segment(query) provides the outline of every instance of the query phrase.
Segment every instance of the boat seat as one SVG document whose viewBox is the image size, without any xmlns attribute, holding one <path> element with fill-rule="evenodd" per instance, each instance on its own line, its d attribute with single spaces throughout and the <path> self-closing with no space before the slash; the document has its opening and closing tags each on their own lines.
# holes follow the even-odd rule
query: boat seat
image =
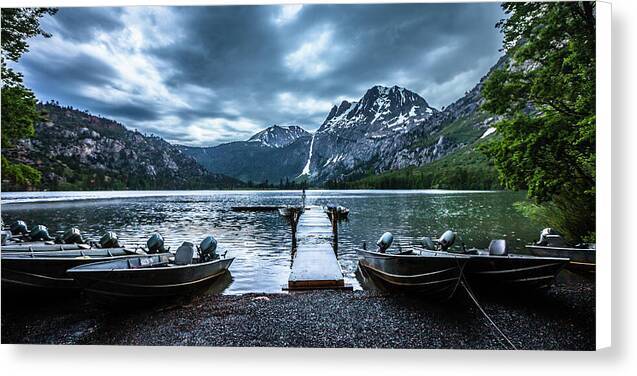
<svg viewBox="0 0 637 376">
<path fill-rule="evenodd" d="M 175 265 L 188 265 L 193 263 L 193 258 L 195 253 L 195 249 L 193 244 L 189 242 L 184 242 L 177 250 L 175 254 L 175 262 L 174 260 Z"/>
<path fill-rule="evenodd" d="M 496 239 L 491 241 L 489 245 L 489 255 L 494 256 L 505 256 L 509 254 L 508 245 L 505 239 Z"/>
<path fill-rule="evenodd" d="M 484 249 L 470 248 L 472 249 L 467 249 L 465 252 L 465 254 L 472 255 L 489 255 L 489 251 L 483 250 Z"/>
</svg>

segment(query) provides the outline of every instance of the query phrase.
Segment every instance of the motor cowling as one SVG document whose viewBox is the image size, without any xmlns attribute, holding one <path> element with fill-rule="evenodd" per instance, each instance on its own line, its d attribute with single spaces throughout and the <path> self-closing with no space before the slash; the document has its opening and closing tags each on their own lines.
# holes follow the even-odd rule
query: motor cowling
<svg viewBox="0 0 637 376">
<path fill-rule="evenodd" d="M 27 226 L 25 222 L 21 220 L 19 220 L 15 222 L 10 226 L 11 235 L 25 235 L 29 233 L 28 227 Z"/>
<path fill-rule="evenodd" d="M 559 235 L 557 231 L 552 228 L 545 228 L 541 231 L 539 240 L 536 245 L 540 245 L 544 246 L 548 245 L 548 238 L 553 235 Z"/>
<path fill-rule="evenodd" d="M 30 239 L 36 241 L 47 241 L 52 240 L 54 239 L 50 237 L 47 226 L 42 225 L 38 225 L 31 229 L 31 230 L 29 234 Z"/>
<path fill-rule="evenodd" d="M 119 248 L 122 246 L 119 244 L 119 240 L 118 237 L 116 233 L 111 231 L 108 231 L 100 238 L 99 243 L 100 247 L 103 248 Z"/>
<path fill-rule="evenodd" d="M 393 235 L 389 232 L 385 232 L 376 243 L 378 247 L 378 252 L 385 253 L 386 250 L 392 245 L 393 241 Z"/>
<path fill-rule="evenodd" d="M 10 231 L 1 231 L 1 245 L 6 245 L 6 243 L 10 241 L 12 236 Z"/>
<path fill-rule="evenodd" d="M 78 228 L 73 227 L 64 232 L 64 233 L 61 238 L 62 242 L 65 244 L 80 244 L 84 243 L 84 241 L 80 231 Z"/>
<path fill-rule="evenodd" d="M 213 236 L 209 235 L 204 238 L 200 244 L 199 249 L 201 261 L 205 262 L 210 261 L 218 257 L 216 252 L 217 248 L 217 240 Z"/>
<path fill-rule="evenodd" d="M 456 235 L 453 231 L 449 230 L 446 230 L 441 236 L 438 241 L 440 245 L 442 251 L 446 251 L 453 245 L 455 241 Z"/>
<path fill-rule="evenodd" d="M 507 256 L 509 253 L 509 247 L 507 242 L 503 239 L 495 239 L 490 242 L 488 250 L 489 250 L 489 255 L 494 256 Z"/>
<path fill-rule="evenodd" d="M 149 254 L 156 253 L 162 253 L 166 252 L 165 248 L 164 247 L 164 240 L 162 236 L 158 233 L 155 233 L 148 239 L 147 244 L 148 252 Z"/>
</svg>

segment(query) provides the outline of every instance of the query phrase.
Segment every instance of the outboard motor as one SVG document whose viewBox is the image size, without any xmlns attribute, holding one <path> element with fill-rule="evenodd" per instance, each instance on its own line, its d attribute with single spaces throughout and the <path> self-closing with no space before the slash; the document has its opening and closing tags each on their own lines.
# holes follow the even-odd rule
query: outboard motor
<svg viewBox="0 0 637 376">
<path fill-rule="evenodd" d="M 165 248 L 164 247 L 164 240 L 162 236 L 158 233 L 155 233 L 148 239 L 147 244 L 148 252 L 149 254 L 158 253 L 162 253 L 166 252 Z"/>
<path fill-rule="evenodd" d="M 28 227 L 27 226 L 25 222 L 21 220 L 18 220 L 10 226 L 10 230 L 12 235 L 25 235 L 29 233 Z"/>
<path fill-rule="evenodd" d="M 566 245 L 565 241 L 559 233 L 555 230 L 551 228 L 546 228 L 542 230 L 540 235 L 540 239 L 537 243 L 537 245 L 545 246 L 558 247 L 562 247 Z"/>
<path fill-rule="evenodd" d="M 433 241 L 430 237 L 427 236 L 422 239 L 422 244 L 425 249 L 430 250 L 435 250 L 435 245 Z"/>
<path fill-rule="evenodd" d="M 453 245 L 455 241 L 456 235 L 453 231 L 449 230 L 446 230 L 439 239 L 438 242 L 440 245 L 442 251 L 446 251 Z"/>
<path fill-rule="evenodd" d="M 120 248 L 121 246 L 119 243 L 117 234 L 115 232 L 109 231 L 100 238 L 99 243 L 100 247 L 103 248 Z"/>
<path fill-rule="evenodd" d="M 31 240 L 38 241 L 49 241 L 54 239 L 50 237 L 47 227 L 43 225 L 38 225 L 31 229 L 29 236 Z"/>
<path fill-rule="evenodd" d="M 5 246 L 7 242 L 11 240 L 11 232 L 9 231 L 1 231 L 1 245 Z"/>
<path fill-rule="evenodd" d="M 217 240 L 213 236 L 209 235 L 210 236 L 205 237 L 200 244 L 199 248 L 199 252 L 200 258 L 202 262 L 206 262 L 214 260 L 217 256 L 216 250 L 217 248 Z"/>
<path fill-rule="evenodd" d="M 83 244 L 84 242 L 83 238 L 79 229 L 74 227 L 69 229 L 61 236 L 61 242 L 65 244 Z"/>
<path fill-rule="evenodd" d="M 378 252 L 383 253 L 390 247 L 393 242 L 393 235 L 389 232 L 385 232 L 376 243 L 378 247 Z"/>
<path fill-rule="evenodd" d="M 539 240 L 537 243 L 537 245 L 546 245 L 547 243 L 547 236 L 550 235 L 556 235 L 557 233 L 554 229 L 550 228 L 544 228 L 541 232 Z"/>
</svg>

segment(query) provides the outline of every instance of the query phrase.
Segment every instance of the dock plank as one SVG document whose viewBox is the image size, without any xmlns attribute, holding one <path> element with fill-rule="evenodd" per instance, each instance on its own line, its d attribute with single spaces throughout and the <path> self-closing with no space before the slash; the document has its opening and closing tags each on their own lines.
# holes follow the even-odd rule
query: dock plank
<svg viewBox="0 0 637 376">
<path fill-rule="evenodd" d="M 297 226 L 297 248 L 293 258 L 291 271 L 288 282 L 288 289 L 341 288 L 345 287 L 344 277 L 331 243 L 333 235 L 331 222 L 327 216 L 320 207 L 313 206 L 308 208 L 300 217 Z"/>
</svg>

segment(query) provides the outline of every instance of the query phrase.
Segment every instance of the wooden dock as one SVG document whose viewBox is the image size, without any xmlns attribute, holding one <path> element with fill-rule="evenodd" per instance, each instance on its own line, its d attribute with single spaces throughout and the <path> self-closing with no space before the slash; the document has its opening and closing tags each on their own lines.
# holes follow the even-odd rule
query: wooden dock
<svg viewBox="0 0 637 376">
<path fill-rule="evenodd" d="M 292 290 L 315 289 L 335 289 L 352 288 L 345 284 L 342 271 L 332 244 L 334 237 L 332 224 L 328 217 L 321 207 L 311 206 L 301 213 L 296 226 L 296 249 L 292 259 L 292 269 L 289 277 L 287 289 Z"/>
<path fill-rule="evenodd" d="M 231 211 L 240 212 L 248 212 L 252 211 L 256 212 L 275 211 L 281 208 L 283 208 L 283 206 L 265 206 L 261 205 L 259 206 L 235 206 L 231 207 Z"/>
</svg>

